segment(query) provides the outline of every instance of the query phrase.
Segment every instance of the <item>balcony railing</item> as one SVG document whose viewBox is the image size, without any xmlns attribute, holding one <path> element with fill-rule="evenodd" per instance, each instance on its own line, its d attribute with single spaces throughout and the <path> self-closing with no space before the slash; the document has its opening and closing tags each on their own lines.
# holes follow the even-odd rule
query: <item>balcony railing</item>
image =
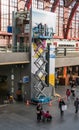
<svg viewBox="0 0 79 130">
<path fill-rule="evenodd" d="M 12 46 L 10 47 L 4 46 L 0 46 L 0 52 L 29 52 L 29 47 L 25 46 L 18 46 L 20 47 L 16 46 Z"/>
<path fill-rule="evenodd" d="M 77 47 L 68 47 L 66 48 L 59 47 L 55 48 L 55 53 L 56 57 L 69 56 L 78 56 L 79 54 L 79 47 L 75 48 Z M 30 50 L 30 48 L 26 46 L 9 46 L 11 47 L 5 46 L 0 46 L 0 53 L 5 52 L 3 53 L 8 52 L 29 52 Z"/>
<path fill-rule="evenodd" d="M 66 56 L 75 56 L 79 55 L 79 47 L 75 48 L 77 47 L 68 47 L 66 48 L 59 47 L 55 48 L 55 54 L 57 57 Z"/>
</svg>

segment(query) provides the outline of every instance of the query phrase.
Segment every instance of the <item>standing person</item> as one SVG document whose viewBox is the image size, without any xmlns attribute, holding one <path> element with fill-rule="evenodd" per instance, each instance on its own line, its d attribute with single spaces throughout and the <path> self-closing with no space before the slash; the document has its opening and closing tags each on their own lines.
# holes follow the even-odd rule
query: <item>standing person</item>
<svg viewBox="0 0 79 130">
<path fill-rule="evenodd" d="M 75 101 L 74 100 L 75 111 L 76 115 L 78 113 L 79 105 L 79 99 L 77 97 Z"/>
<path fill-rule="evenodd" d="M 71 75 L 69 78 L 69 83 L 71 87 L 72 82 L 72 78 L 73 79 Z M 70 70 L 69 73 L 71 73 Z"/>
<path fill-rule="evenodd" d="M 62 110 L 62 106 L 66 104 L 65 103 L 63 99 L 60 99 L 59 104 L 59 106 L 61 117 L 64 115 L 64 111 Z"/>
<path fill-rule="evenodd" d="M 67 89 L 66 91 L 67 101 L 70 101 L 70 97 L 71 93 L 70 89 Z"/>
<path fill-rule="evenodd" d="M 72 79 L 71 85 L 71 89 L 74 87 L 75 83 L 74 79 L 73 81 Z"/>
<path fill-rule="evenodd" d="M 56 88 L 58 88 L 59 84 L 59 80 L 60 79 L 56 78 Z"/>
<path fill-rule="evenodd" d="M 74 85 L 71 90 L 72 96 L 74 99 L 75 97 L 76 89 Z"/>
<path fill-rule="evenodd" d="M 37 112 L 37 121 L 40 121 L 41 120 L 42 110 L 42 105 L 39 103 L 38 103 L 36 108 Z"/>
</svg>

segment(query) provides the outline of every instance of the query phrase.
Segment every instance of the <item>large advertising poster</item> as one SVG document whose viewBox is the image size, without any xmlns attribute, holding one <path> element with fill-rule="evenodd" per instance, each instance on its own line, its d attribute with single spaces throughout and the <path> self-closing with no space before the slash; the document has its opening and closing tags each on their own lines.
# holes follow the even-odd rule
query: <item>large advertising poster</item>
<svg viewBox="0 0 79 130">
<path fill-rule="evenodd" d="M 34 62 L 38 57 L 38 53 L 40 52 L 41 53 L 43 52 L 46 47 L 47 49 L 47 44 L 51 44 L 52 46 L 53 42 L 53 34 L 55 33 L 56 25 L 56 14 L 51 12 L 41 10 L 33 8 L 32 9 L 32 73 L 36 73 L 34 72 L 37 71 L 37 67 L 35 66 Z M 42 39 L 42 44 L 44 44 L 40 46 L 40 40 L 38 39 Z M 36 43 L 34 39 L 37 39 L 37 43 Z M 39 52 L 38 51 L 39 49 Z M 52 66 L 53 68 L 53 65 Z"/>
<path fill-rule="evenodd" d="M 42 37 L 45 38 L 43 37 L 48 38 L 54 38 L 52 37 L 55 32 L 56 26 L 56 14 L 51 12 L 41 10 L 33 8 L 32 11 L 32 26 L 33 32 L 32 36 L 34 37 L 38 37 L 38 35 L 41 39 Z"/>
<path fill-rule="evenodd" d="M 52 91 L 52 86 L 54 86 L 54 81 L 55 75 L 54 77 L 55 72 L 54 74 L 55 64 L 55 57 L 52 57 L 56 54 L 53 52 L 55 52 L 52 47 L 53 43 L 53 34 L 55 33 L 56 23 L 56 14 L 54 13 L 41 10 L 32 8 L 32 42 L 31 49 L 32 47 L 31 55 L 32 53 L 31 62 L 31 71 L 33 76 L 32 81 L 34 82 L 34 86 L 32 82 L 32 85 L 35 90 L 37 90 L 35 91 L 33 90 L 33 97 L 35 97 L 35 92 L 37 91 L 37 93 L 38 95 L 43 94 L 44 96 L 47 95 L 51 95 Z M 46 55 L 46 49 L 48 49 L 48 46 L 50 43 L 51 47 L 50 45 L 50 49 L 49 62 L 50 60 L 49 67 L 49 81 L 50 87 L 47 83 L 46 85 L 46 79 L 45 81 L 47 74 L 48 76 L 48 73 L 46 69 L 46 65 L 48 61 L 47 62 Z M 43 82 L 40 81 L 42 80 Z M 42 90 L 40 89 L 43 88 Z"/>
</svg>

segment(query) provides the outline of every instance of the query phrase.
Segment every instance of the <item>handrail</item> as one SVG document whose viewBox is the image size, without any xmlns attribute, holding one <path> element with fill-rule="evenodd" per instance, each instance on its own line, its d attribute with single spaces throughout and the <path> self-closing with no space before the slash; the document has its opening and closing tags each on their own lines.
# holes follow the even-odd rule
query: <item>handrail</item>
<svg viewBox="0 0 79 130">
<path fill-rule="evenodd" d="M 74 54 L 78 54 L 79 52 L 79 47 L 56 47 L 55 50 L 55 55 L 58 56 L 63 55 L 61 56 L 66 56 L 72 54 L 70 55 Z"/>
<path fill-rule="evenodd" d="M 75 56 L 73 55 L 76 54 L 74 55 L 79 54 L 79 47 L 65 47 L 67 48 L 63 47 L 56 47 L 55 50 L 55 54 L 57 57 L 64 56 L 73 56 L 71 55 Z M 25 46 L 26 45 L 22 46 L 11 46 L 9 47 L 4 45 L 2 46 L 1 44 L 0 49 L 0 53 L 5 52 L 3 53 L 8 52 L 29 52 L 29 47 Z"/>
<path fill-rule="evenodd" d="M 10 47 L 6 46 L 2 45 L 4 46 L 0 46 L 0 52 L 29 52 L 29 47 L 25 46 L 12 46 Z"/>
</svg>

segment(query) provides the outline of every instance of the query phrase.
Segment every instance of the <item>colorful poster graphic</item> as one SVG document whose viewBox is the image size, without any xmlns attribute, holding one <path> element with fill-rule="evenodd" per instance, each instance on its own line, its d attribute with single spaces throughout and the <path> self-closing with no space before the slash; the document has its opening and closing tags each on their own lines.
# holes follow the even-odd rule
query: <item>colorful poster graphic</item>
<svg viewBox="0 0 79 130">
<path fill-rule="evenodd" d="M 53 86 L 55 86 L 55 46 L 51 45 L 50 45 L 49 58 L 49 64 L 50 62 L 49 67 L 49 83 Z"/>
<path fill-rule="evenodd" d="M 56 25 L 56 14 L 51 12 L 41 10 L 33 8 L 32 11 L 32 31 L 33 29 L 32 33 L 33 31 L 32 35 L 33 39 L 34 37 L 45 38 L 47 39 L 48 38 L 53 38 L 53 34 L 55 33 Z M 51 17 L 51 21 L 50 19 Z"/>
<path fill-rule="evenodd" d="M 42 54 L 43 55 L 44 54 L 45 55 L 44 51 L 45 51 L 46 48 L 47 50 L 47 45 L 50 44 L 51 44 L 50 47 L 50 53 L 49 60 L 50 58 L 49 73 L 49 82 L 53 87 L 55 83 L 54 79 L 55 77 L 55 55 L 54 51 L 55 53 L 55 48 L 53 48 L 53 33 L 55 33 L 56 23 L 56 14 L 51 12 L 41 10 L 37 9 L 34 9 L 33 7 L 32 12 L 32 74 L 36 74 L 37 71 L 38 73 L 38 68 L 42 68 L 41 67 L 37 67 L 37 66 L 41 66 L 43 64 L 42 62 L 42 58 L 40 58 Z M 41 71 L 38 75 L 39 77 L 43 77 L 39 75 L 41 75 Z M 45 70 L 45 65 L 43 69 Z M 43 62 L 45 62 L 44 60 Z"/>
</svg>

